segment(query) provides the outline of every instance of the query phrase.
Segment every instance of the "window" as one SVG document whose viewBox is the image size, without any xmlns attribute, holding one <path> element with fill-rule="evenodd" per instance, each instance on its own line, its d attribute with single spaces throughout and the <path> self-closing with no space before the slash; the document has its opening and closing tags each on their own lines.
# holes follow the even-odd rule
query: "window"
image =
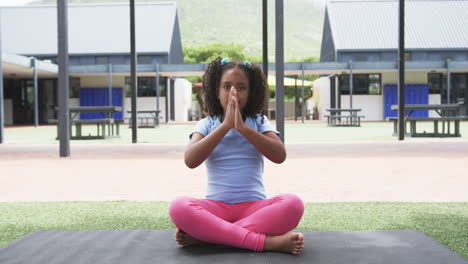
<svg viewBox="0 0 468 264">
<path fill-rule="evenodd" d="M 404 59 L 405 61 L 409 61 L 413 58 L 412 57 L 410 52 L 405 52 L 404 55 Z"/>
<path fill-rule="evenodd" d="M 429 93 L 432 94 L 440 94 L 442 90 L 446 90 L 447 83 L 447 79 L 446 74 L 438 73 L 428 73 L 428 77 Z"/>
<path fill-rule="evenodd" d="M 96 64 L 109 64 L 109 58 L 105 56 L 97 56 L 96 59 Z"/>
<path fill-rule="evenodd" d="M 153 64 L 153 56 L 149 56 L 141 55 L 143 56 L 138 56 L 137 59 L 138 64 Z"/>
<path fill-rule="evenodd" d="M 364 53 L 356 53 L 358 54 L 354 54 L 353 57 L 355 61 L 367 61 L 368 59 L 368 54 Z"/>
<path fill-rule="evenodd" d="M 454 52 L 440 52 L 442 53 L 441 56 L 444 60 L 450 59 L 451 60 L 455 60 L 457 54 Z"/>
<path fill-rule="evenodd" d="M 381 95 L 381 74 L 353 74 L 353 94 L 370 95 Z M 339 76 L 339 87 L 342 94 L 350 94 L 349 78 L 350 78 L 348 74 L 344 74 Z"/>
<path fill-rule="evenodd" d="M 81 86 L 80 79 L 79 77 L 70 77 L 69 82 L 69 97 L 72 98 L 79 98 L 80 94 L 80 90 Z"/>
<path fill-rule="evenodd" d="M 137 80 L 137 96 L 140 97 L 155 97 L 156 95 L 156 78 L 154 77 L 138 77 Z M 166 96 L 166 86 L 167 78 L 160 77 L 159 80 L 160 93 L 158 94 L 161 96 Z M 126 95 L 127 97 L 131 97 L 131 78 L 126 76 L 125 81 L 125 85 Z"/>
</svg>

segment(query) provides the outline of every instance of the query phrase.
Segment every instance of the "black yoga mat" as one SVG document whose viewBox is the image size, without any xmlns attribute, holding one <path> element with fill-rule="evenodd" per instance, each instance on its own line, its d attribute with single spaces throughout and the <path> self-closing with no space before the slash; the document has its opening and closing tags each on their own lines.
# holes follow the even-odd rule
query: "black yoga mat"
<svg viewBox="0 0 468 264">
<path fill-rule="evenodd" d="M 186 248 L 179 247 L 173 239 L 175 230 L 113 230 L 67 231 L 39 230 L 23 237 L 5 246 L 0 249 L 0 264 L 56 264 L 60 263 L 73 264 L 133 264 L 166 263 L 170 264 L 179 263 L 242 263 L 299 263 L 330 264 L 377 263 L 388 264 L 392 263 L 407 264 L 468 264 L 467 260 L 431 238 L 419 232 L 412 230 L 378 231 L 303 231 L 305 238 L 305 247 L 302 254 L 298 256 L 283 253 L 269 252 L 257 252 L 221 246 L 210 246 Z"/>
</svg>

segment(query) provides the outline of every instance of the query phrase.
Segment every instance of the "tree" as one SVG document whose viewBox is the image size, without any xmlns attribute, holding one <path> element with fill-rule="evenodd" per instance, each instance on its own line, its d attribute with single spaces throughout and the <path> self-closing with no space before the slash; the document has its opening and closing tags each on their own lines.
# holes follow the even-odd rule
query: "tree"
<svg viewBox="0 0 468 264">
<path fill-rule="evenodd" d="M 248 60 L 254 62 L 259 60 L 245 55 L 244 50 L 244 46 L 237 44 L 232 43 L 228 44 L 220 43 L 211 43 L 200 46 L 184 48 L 184 63 L 208 63 L 217 58 L 218 56 L 224 58 L 228 58 L 231 60 L 240 60 L 238 61 Z M 192 92 L 196 99 L 199 105 L 200 109 L 203 109 L 203 99 L 201 91 L 201 88 L 195 88 Z M 193 83 L 200 82 L 202 81 L 202 77 L 187 77 L 186 79 Z"/>
<path fill-rule="evenodd" d="M 211 43 L 200 46 L 184 48 L 184 63 L 208 63 L 217 58 L 218 56 L 223 58 L 225 57 L 231 60 L 244 60 L 248 59 L 244 52 L 244 46 L 237 44 L 232 43 L 228 44 L 220 43 Z"/>
</svg>

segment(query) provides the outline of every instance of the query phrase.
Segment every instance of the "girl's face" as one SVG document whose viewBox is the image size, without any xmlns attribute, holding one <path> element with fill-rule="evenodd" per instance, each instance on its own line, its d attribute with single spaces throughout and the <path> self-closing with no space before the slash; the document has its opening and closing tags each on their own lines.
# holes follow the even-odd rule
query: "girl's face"
<svg viewBox="0 0 468 264">
<path fill-rule="evenodd" d="M 246 74 L 243 70 L 236 67 L 228 70 L 223 73 L 218 90 L 218 98 L 225 112 L 226 112 L 228 104 L 228 97 L 230 93 L 231 87 L 235 88 L 237 92 L 237 99 L 241 110 L 243 110 L 246 104 L 247 104 L 250 87 L 249 86 L 249 80 Z"/>
</svg>

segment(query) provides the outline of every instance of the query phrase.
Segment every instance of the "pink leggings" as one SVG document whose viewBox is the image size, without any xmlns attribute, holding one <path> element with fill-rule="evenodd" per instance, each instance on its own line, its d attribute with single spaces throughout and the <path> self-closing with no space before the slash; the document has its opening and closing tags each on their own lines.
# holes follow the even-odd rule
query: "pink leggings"
<svg viewBox="0 0 468 264">
<path fill-rule="evenodd" d="M 264 243 L 266 235 L 279 235 L 287 233 L 297 226 L 303 214 L 304 208 L 302 200 L 297 196 L 293 194 L 281 194 L 273 197 L 269 199 L 253 201 L 235 204 L 229 204 L 213 200 L 205 199 L 199 199 L 187 197 L 179 197 L 171 203 L 169 210 L 169 214 L 175 225 L 192 237 L 205 242 L 248 249 L 256 251 L 263 251 L 264 247 Z"/>
</svg>

